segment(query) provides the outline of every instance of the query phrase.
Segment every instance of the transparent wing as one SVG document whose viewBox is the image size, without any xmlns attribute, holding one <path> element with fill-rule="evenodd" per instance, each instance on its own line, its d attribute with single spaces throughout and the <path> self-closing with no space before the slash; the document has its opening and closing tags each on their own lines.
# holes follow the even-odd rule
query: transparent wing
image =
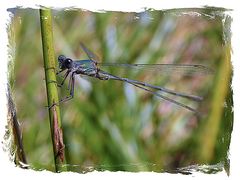
<svg viewBox="0 0 240 180">
<path fill-rule="evenodd" d="M 213 74 L 214 72 L 213 70 L 203 65 L 197 64 L 129 64 L 111 63 L 98 63 L 98 66 L 102 67 L 115 68 L 120 68 L 133 69 L 147 71 L 166 72 L 171 73 L 176 72 L 183 73 L 187 75 L 198 74 L 205 74 L 203 75 L 209 74 Z"/>
<path fill-rule="evenodd" d="M 99 58 L 91 51 L 82 43 L 80 43 L 80 45 L 83 50 L 89 58 L 89 59 L 99 61 Z"/>
<path fill-rule="evenodd" d="M 168 73 L 175 73 L 173 72 L 180 73 L 185 75 L 204 74 L 202 75 L 213 74 L 214 72 L 215 71 L 203 65 L 199 64 L 130 64 L 112 63 L 98 63 L 99 68 L 100 67 L 117 68 L 124 68 L 128 70 L 134 70 L 153 71 L 157 73 L 161 72 L 162 73 L 168 72 L 166 73 L 170 74 Z M 81 47 L 86 54 L 89 58 L 89 59 L 98 61 L 99 62 L 99 58 L 82 43 L 80 43 Z"/>
</svg>

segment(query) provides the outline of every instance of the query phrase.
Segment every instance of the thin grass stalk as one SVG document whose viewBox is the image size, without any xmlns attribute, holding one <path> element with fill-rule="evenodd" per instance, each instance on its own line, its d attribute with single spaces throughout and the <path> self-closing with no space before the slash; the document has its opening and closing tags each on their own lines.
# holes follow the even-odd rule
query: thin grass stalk
<svg viewBox="0 0 240 180">
<path fill-rule="evenodd" d="M 200 159 L 203 163 L 210 162 L 213 160 L 215 148 L 217 143 L 217 137 L 220 130 L 220 126 L 221 120 L 223 120 L 222 116 L 223 112 L 223 104 L 228 93 L 228 91 L 230 84 L 231 73 L 230 48 L 228 44 L 225 49 L 225 56 L 221 63 L 219 71 L 217 75 L 217 77 L 216 84 L 214 88 L 216 91 L 214 91 L 212 103 L 212 110 L 209 116 L 209 118 L 206 124 L 205 123 L 205 128 L 202 134 L 202 138 L 200 141 L 200 145 L 199 154 Z"/>
<path fill-rule="evenodd" d="M 14 138 L 13 148 L 16 149 L 15 162 L 15 163 L 23 168 L 28 168 L 27 163 L 26 156 L 24 150 L 22 136 L 21 127 L 20 129 L 19 123 L 17 117 L 17 113 L 14 102 L 13 102 L 11 90 L 10 91 L 9 83 L 8 86 L 8 91 L 7 89 L 8 95 L 7 93 L 8 99 L 8 109 L 9 125 L 11 128 L 12 133 Z"/>
<path fill-rule="evenodd" d="M 41 31 L 42 37 L 43 54 L 44 60 L 45 77 L 46 83 L 47 95 L 48 103 L 48 107 L 52 106 L 49 110 L 49 115 L 51 134 L 54 156 L 55 164 L 55 168 L 56 172 L 65 171 L 66 171 L 64 149 L 63 136 L 61 126 L 61 119 L 59 106 L 57 105 L 51 106 L 55 103 L 58 103 L 59 101 L 56 82 L 55 57 L 53 45 L 53 39 L 51 10 L 47 9 L 41 9 L 40 12 Z"/>
</svg>

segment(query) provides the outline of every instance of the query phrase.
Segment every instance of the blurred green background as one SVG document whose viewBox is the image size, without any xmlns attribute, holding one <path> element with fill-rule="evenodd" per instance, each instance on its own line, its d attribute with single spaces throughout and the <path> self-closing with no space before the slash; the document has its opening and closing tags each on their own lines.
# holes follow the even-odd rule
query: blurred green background
<svg viewBox="0 0 240 180">
<path fill-rule="evenodd" d="M 204 74 L 198 73 L 190 75 L 183 72 L 165 71 L 161 72 L 141 71 L 132 71 L 115 68 L 109 72 L 122 76 L 144 81 L 178 91 L 205 97 L 201 103 L 194 103 L 186 100 L 176 99 L 196 109 L 203 115 L 199 117 L 189 111 L 122 82 L 94 80 L 90 78 L 79 78 L 76 83 L 74 100 L 60 104 L 67 165 L 69 171 L 86 172 L 94 170 L 129 171 L 154 171 L 158 172 L 167 171 L 172 171 L 193 165 L 217 165 L 206 168 L 209 172 L 221 170 L 224 166 L 228 170 L 229 162 L 227 155 L 231 136 L 233 116 L 232 112 L 231 71 L 230 59 L 227 55 L 229 51 L 229 43 L 224 22 L 228 24 L 229 20 L 225 21 L 221 11 L 212 9 L 193 9 L 161 11 L 146 11 L 139 13 L 107 12 L 93 12 L 78 10 L 52 10 L 54 43 L 56 62 L 58 55 L 63 54 L 74 59 L 86 59 L 86 56 L 79 46 L 81 41 L 99 57 L 100 62 L 135 63 L 163 63 L 202 64 L 214 70 L 214 74 Z M 48 116 L 47 101 L 44 74 L 39 11 L 31 9 L 10 9 L 12 16 L 12 21 L 9 26 L 10 55 L 14 58 L 9 69 L 9 79 L 17 109 L 17 113 L 23 135 L 23 144 L 29 166 L 37 170 L 44 169 L 54 171 L 54 161 Z M 67 85 L 59 90 L 59 97 L 64 97 L 68 94 Z"/>
</svg>

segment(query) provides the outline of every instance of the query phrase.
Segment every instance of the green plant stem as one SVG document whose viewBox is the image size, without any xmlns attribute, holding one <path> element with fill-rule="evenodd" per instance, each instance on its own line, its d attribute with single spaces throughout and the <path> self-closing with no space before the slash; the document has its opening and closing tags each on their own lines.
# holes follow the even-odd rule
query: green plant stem
<svg viewBox="0 0 240 180">
<path fill-rule="evenodd" d="M 40 12 L 41 29 L 43 50 L 44 64 L 47 93 L 48 105 L 53 107 L 49 108 L 49 117 L 50 123 L 51 133 L 53 148 L 56 172 L 62 171 L 66 171 L 65 161 L 64 148 L 62 131 L 61 126 L 61 119 L 59 107 L 58 105 L 51 106 L 55 103 L 58 103 L 59 101 L 56 82 L 55 59 L 53 44 L 52 20 L 51 14 L 51 10 L 45 9 L 41 9 Z"/>
<path fill-rule="evenodd" d="M 205 128 L 202 134 L 202 138 L 200 141 L 200 146 L 201 144 L 199 151 L 200 156 L 199 156 L 202 163 L 211 162 L 212 159 L 213 161 L 214 153 L 217 141 L 217 137 L 220 130 L 220 126 L 221 120 L 225 120 L 223 116 L 222 118 L 223 108 L 223 104 L 228 93 L 228 91 L 230 84 L 231 73 L 230 52 L 230 47 L 226 45 L 225 52 L 225 56 L 221 63 L 219 71 L 217 75 L 216 85 L 215 85 L 214 89 L 217 89 L 216 90 L 213 95 L 212 102 L 212 110 L 208 120 L 205 125 Z"/>
</svg>

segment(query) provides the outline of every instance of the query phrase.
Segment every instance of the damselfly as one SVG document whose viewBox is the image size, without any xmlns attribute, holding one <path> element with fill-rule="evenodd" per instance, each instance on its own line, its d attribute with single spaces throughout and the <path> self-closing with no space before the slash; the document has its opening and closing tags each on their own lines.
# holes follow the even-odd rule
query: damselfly
<svg viewBox="0 0 240 180">
<path fill-rule="evenodd" d="M 90 59 L 82 60 L 74 60 L 63 55 L 58 56 L 58 60 L 60 71 L 56 73 L 58 74 L 66 70 L 63 80 L 59 86 L 63 85 L 67 77 L 70 75 L 69 82 L 68 86 L 70 90 L 70 95 L 60 100 L 60 102 L 68 101 L 74 97 L 75 75 L 84 75 L 96 78 L 97 79 L 106 81 L 107 80 L 115 80 L 124 82 L 146 91 L 158 97 L 182 107 L 195 113 L 199 112 L 195 109 L 178 101 L 177 101 L 162 94 L 163 92 L 171 95 L 180 97 L 194 101 L 199 102 L 203 100 L 203 98 L 199 96 L 182 93 L 178 92 L 159 86 L 152 85 L 148 83 L 136 80 L 134 80 L 117 76 L 103 70 L 99 67 L 114 67 L 137 68 L 148 68 L 158 70 L 169 68 L 178 70 L 179 69 L 187 69 L 193 71 L 197 71 L 203 73 L 208 73 L 208 74 L 212 72 L 212 70 L 202 65 L 190 64 L 130 64 L 108 63 L 100 63 L 96 61 L 96 55 L 88 49 L 85 45 L 81 43 L 81 47 L 88 57 Z"/>
</svg>

